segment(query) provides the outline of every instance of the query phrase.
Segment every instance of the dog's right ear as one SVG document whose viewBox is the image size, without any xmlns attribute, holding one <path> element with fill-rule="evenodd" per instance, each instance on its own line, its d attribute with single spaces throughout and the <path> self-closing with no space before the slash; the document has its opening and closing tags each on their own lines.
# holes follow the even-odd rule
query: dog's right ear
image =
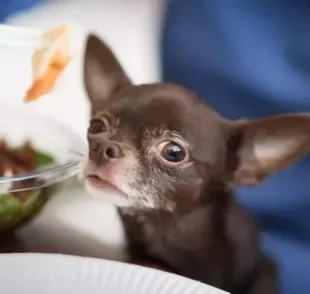
<svg viewBox="0 0 310 294">
<path fill-rule="evenodd" d="M 268 176 L 292 165 L 310 153 L 310 114 L 292 114 L 290 115 L 282 115 L 256 120 L 239 122 L 231 124 L 233 133 L 230 137 L 230 141 L 233 142 L 233 151 L 237 156 L 235 160 L 236 165 L 233 174 L 234 184 L 254 186 L 260 183 Z"/>
<path fill-rule="evenodd" d="M 114 92 L 123 87 L 131 84 L 129 79 L 109 47 L 100 40 L 97 36 L 91 34 L 87 36 L 86 44 L 86 48 L 84 62 L 84 83 L 86 91 L 92 105 L 92 109 L 95 110 L 107 101 Z"/>
</svg>

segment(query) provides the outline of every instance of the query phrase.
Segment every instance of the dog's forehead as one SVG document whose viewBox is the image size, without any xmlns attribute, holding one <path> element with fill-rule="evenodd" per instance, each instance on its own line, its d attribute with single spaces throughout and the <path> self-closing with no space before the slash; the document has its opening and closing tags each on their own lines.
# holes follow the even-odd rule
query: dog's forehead
<svg viewBox="0 0 310 294">
<path fill-rule="evenodd" d="M 144 85 L 131 87 L 123 91 L 119 92 L 116 96 L 112 98 L 109 104 L 109 112 L 119 120 L 121 124 L 131 125 L 136 128 L 140 126 L 151 128 L 157 128 L 163 126 L 167 128 L 181 132 L 192 132 L 203 126 L 204 129 L 213 128 L 218 121 L 219 117 L 216 112 L 211 109 L 205 102 L 192 92 L 180 86 L 171 84 L 154 84 L 152 85 Z"/>
</svg>

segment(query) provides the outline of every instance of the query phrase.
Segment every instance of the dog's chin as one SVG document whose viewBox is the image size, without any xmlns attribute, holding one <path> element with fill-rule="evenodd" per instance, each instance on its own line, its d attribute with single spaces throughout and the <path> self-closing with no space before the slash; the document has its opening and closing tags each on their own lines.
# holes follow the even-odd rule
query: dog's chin
<svg viewBox="0 0 310 294">
<path fill-rule="evenodd" d="M 108 183 L 99 179 L 91 178 L 86 178 L 84 182 L 84 187 L 87 193 L 99 200 L 101 200 L 109 204 L 121 207 L 130 207 L 130 202 L 125 194 L 124 194 L 115 187 Z"/>
</svg>

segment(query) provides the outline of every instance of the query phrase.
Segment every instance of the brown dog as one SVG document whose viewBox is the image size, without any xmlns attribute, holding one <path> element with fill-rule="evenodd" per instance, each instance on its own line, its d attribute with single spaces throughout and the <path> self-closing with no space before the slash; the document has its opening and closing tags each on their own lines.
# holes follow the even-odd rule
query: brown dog
<svg viewBox="0 0 310 294">
<path fill-rule="evenodd" d="M 178 85 L 164 83 L 143 85 L 133 85 L 109 48 L 92 34 L 87 41 L 85 61 L 85 87 L 92 104 L 92 117 L 88 131 L 89 157 L 85 170 L 85 186 L 88 191 L 118 206 L 128 241 L 128 249 L 132 258 L 153 261 L 178 274 L 207 283 L 235 294 L 277 294 L 277 279 L 274 264 L 260 251 L 256 226 L 252 219 L 234 198 L 232 189 L 238 185 L 256 185 L 270 174 L 289 166 L 308 152 L 310 144 L 310 116 L 305 114 L 281 116 L 252 121 L 230 121 L 220 116 L 194 93 Z"/>
</svg>

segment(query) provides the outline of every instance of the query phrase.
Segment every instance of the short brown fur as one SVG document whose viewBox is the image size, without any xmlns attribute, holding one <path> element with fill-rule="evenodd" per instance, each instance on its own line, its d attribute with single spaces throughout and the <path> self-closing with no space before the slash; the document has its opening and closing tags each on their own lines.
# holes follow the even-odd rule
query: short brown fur
<svg viewBox="0 0 310 294">
<path fill-rule="evenodd" d="M 85 62 L 85 88 L 92 104 L 92 118 L 105 121 L 107 129 L 95 135 L 89 131 L 88 137 L 90 146 L 89 161 L 93 162 L 98 168 L 114 164 L 132 155 L 132 167 L 126 166 L 132 179 L 128 186 L 131 192 L 122 191 L 125 197 L 139 199 L 132 205 L 119 208 L 129 242 L 129 250 L 133 259 L 142 259 L 155 262 L 176 273 L 220 288 L 235 294 L 278 294 L 276 271 L 273 262 L 260 251 L 256 225 L 251 216 L 235 200 L 232 188 L 241 185 L 257 185 L 267 176 L 292 164 L 309 152 L 310 142 L 310 117 L 306 114 L 295 114 L 252 121 L 230 121 L 220 116 L 193 92 L 179 85 L 162 83 L 143 85 L 133 85 L 109 48 L 94 35 L 90 35 L 87 40 Z M 167 162 L 157 154 L 158 144 L 163 140 L 169 141 L 180 140 L 187 156 L 185 161 L 177 164 Z M 148 197 L 154 207 L 145 206 L 137 195 Z M 121 184 L 117 189 L 122 190 Z"/>
</svg>

